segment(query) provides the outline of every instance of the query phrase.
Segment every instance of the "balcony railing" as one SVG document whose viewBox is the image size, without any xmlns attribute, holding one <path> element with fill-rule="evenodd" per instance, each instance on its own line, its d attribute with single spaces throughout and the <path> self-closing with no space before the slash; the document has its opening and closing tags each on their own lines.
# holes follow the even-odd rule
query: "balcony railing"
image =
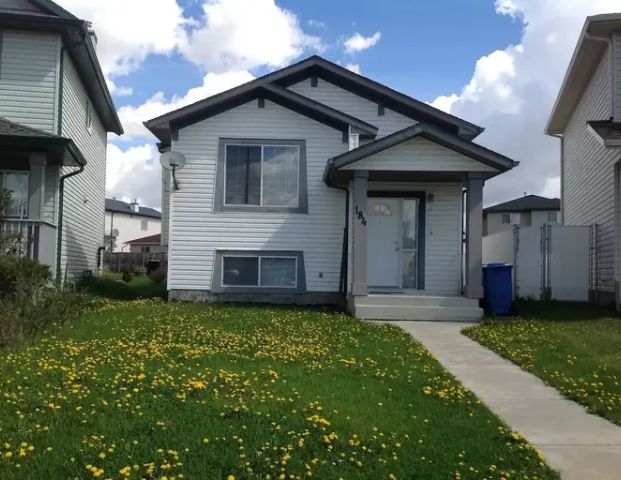
<svg viewBox="0 0 621 480">
<path fill-rule="evenodd" d="M 38 261 L 43 264 L 53 267 L 55 263 L 56 251 L 56 226 L 47 222 L 31 220 L 4 219 L 0 221 L 0 230 L 5 234 L 6 240 L 2 246 L 3 250 L 8 250 L 18 255 L 27 257 Z"/>
</svg>

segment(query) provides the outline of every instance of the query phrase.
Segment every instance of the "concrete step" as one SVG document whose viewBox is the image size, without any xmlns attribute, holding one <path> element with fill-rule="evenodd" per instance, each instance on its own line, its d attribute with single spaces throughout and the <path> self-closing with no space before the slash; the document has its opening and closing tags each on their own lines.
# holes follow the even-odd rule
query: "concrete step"
<svg viewBox="0 0 621 480">
<path fill-rule="evenodd" d="M 383 305 L 357 305 L 355 307 L 355 316 L 358 318 L 372 320 L 407 320 L 430 321 L 479 322 L 483 316 L 483 310 L 478 307 L 466 307 L 432 306 L 410 306 L 389 304 Z"/>
<path fill-rule="evenodd" d="M 396 294 L 369 294 L 368 296 L 356 298 L 356 305 L 366 306 L 381 305 L 408 306 L 417 307 L 430 306 L 464 308 L 478 308 L 478 300 L 471 299 L 459 296 L 440 296 L 418 295 Z"/>
</svg>

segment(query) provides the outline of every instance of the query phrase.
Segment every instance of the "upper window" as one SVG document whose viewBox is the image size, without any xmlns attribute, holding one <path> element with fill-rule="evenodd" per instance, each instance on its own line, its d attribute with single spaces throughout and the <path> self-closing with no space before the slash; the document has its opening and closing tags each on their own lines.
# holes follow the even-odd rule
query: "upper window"
<svg viewBox="0 0 621 480">
<path fill-rule="evenodd" d="M 29 187 L 29 173 L 26 171 L 0 171 L 0 189 L 8 192 L 10 196 L 9 202 L 2 213 L 5 217 L 28 218 Z"/>
<path fill-rule="evenodd" d="M 141 230 L 143 231 L 147 231 L 148 229 L 148 220 L 146 219 L 142 219 L 141 222 Z"/>
<path fill-rule="evenodd" d="M 560 223 L 560 212 L 552 211 L 554 212 L 548 212 L 547 215 L 547 222 L 550 223 Z"/>
<path fill-rule="evenodd" d="M 218 186 L 215 210 L 282 211 L 294 213 L 307 213 L 305 142 L 286 140 L 280 141 L 268 140 L 222 140 L 218 171 Z"/>
<path fill-rule="evenodd" d="M 512 213 L 510 214 L 502 214 L 501 221 L 502 224 L 505 224 L 520 225 L 521 221 L 521 215 L 518 213 Z"/>
</svg>

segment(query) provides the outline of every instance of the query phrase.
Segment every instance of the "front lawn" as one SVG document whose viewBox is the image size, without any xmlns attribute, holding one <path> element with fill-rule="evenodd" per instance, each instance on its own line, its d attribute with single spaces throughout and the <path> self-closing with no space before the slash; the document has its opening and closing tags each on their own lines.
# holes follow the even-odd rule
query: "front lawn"
<svg viewBox="0 0 621 480">
<path fill-rule="evenodd" d="M 621 318 L 609 310 L 584 304 L 548 304 L 526 303 L 520 306 L 521 316 L 513 320 L 494 320 L 463 330 L 466 335 L 491 349 L 541 378 L 545 382 L 561 391 L 564 395 L 582 404 L 590 411 L 621 425 Z"/>
<path fill-rule="evenodd" d="M 73 326 L 21 349 L 0 353 L 0 479 L 299 479 L 312 477 L 322 479 L 557 479 L 534 450 L 518 433 L 511 432 L 438 364 L 422 346 L 396 327 L 371 325 L 325 310 L 172 304 L 143 300 L 127 303 L 105 302 Z"/>
</svg>

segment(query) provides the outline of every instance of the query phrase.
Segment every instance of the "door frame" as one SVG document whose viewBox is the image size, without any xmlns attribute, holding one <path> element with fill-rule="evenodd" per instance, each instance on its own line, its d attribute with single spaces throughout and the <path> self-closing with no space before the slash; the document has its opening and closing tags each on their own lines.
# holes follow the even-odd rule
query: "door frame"
<svg viewBox="0 0 621 480">
<path fill-rule="evenodd" d="M 427 194 L 423 191 L 401 191 L 369 190 L 367 194 L 367 198 L 387 198 L 410 199 L 418 199 L 418 263 L 417 267 L 418 271 L 418 280 L 417 291 L 425 290 L 425 249 L 426 227 L 426 200 Z"/>
</svg>

